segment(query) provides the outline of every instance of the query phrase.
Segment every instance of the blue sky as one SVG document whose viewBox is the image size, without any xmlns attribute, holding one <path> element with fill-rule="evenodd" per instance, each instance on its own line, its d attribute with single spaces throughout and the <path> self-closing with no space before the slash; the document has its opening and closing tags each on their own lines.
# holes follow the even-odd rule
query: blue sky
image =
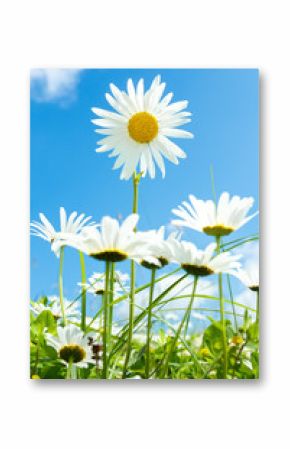
<svg viewBox="0 0 290 449">
<path fill-rule="evenodd" d="M 142 179 L 140 187 L 140 229 L 154 228 L 168 223 L 172 217 L 171 210 L 192 193 L 203 199 L 212 198 L 210 166 L 214 167 L 215 180 L 217 195 L 225 190 L 241 196 L 253 196 L 255 200 L 254 212 L 258 207 L 258 157 L 259 135 L 258 107 L 259 99 L 259 75 L 257 70 L 191 69 L 92 69 L 77 71 L 59 71 L 51 74 L 46 70 L 34 72 L 31 81 L 31 219 L 38 219 L 38 213 L 42 211 L 57 228 L 59 221 L 59 207 L 64 206 L 68 212 L 76 211 L 92 215 L 97 222 L 104 215 L 125 217 L 131 212 L 132 187 L 130 181 L 119 181 L 120 170 L 112 171 L 113 159 L 109 159 L 106 153 L 98 155 L 95 151 L 98 136 L 94 131 L 92 107 L 110 108 L 104 97 L 111 81 L 123 90 L 129 77 L 135 82 L 142 77 L 145 81 L 145 86 L 149 87 L 153 77 L 159 73 L 167 84 L 165 93 L 174 92 L 174 101 L 187 99 L 189 103 L 188 110 L 193 114 L 191 123 L 183 127 L 196 135 L 193 140 L 179 139 L 175 141 L 187 152 L 187 159 L 181 160 L 177 167 L 166 160 L 166 176 L 164 181 L 159 172 L 154 180 Z M 31 237 L 31 295 L 33 299 L 42 294 L 57 294 L 58 260 L 51 251 L 48 243 L 35 237 Z M 65 296 L 72 298 L 78 293 L 79 267 L 78 255 L 68 248 L 65 258 Z M 203 248 L 209 242 L 209 238 L 189 229 L 184 236 Z M 233 238 L 251 234 L 258 231 L 257 217 L 235 234 Z M 101 265 L 87 258 L 87 272 L 101 271 Z"/>
</svg>

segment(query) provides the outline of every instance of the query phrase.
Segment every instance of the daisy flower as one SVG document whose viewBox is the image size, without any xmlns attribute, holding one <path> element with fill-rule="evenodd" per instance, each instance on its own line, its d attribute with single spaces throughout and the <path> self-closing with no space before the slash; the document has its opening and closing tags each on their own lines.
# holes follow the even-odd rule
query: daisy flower
<svg viewBox="0 0 290 449">
<path fill-rule="evenodd" d="M 180 218 L 172 221 L 172 225 L 187 227 L 204 233 L 211 236 L 225 236 L 238 229 L 241 227 L 259 213 L 257 212 L 247 217 L 247 213 L 254 203 L 254 199 L 251 197 L 240 198 L 239 196 L 233 196 L 230 200 L 230 196 L 228 192 L 223 192 L 216 206 L 212 200 L 205 201 L 197 199 L 194 195 L 189 195 L 189 202 L 184 201 L 182 205 L 172 211 L 172 212 Z"/>
<path fill-rule="evenodd" d="M 70 324 L 65 327 L 58 327 L 57 331 L 58 335 L 55 337 L 48 333 L 46 335 L 47 344 L 56 350 L 61 361 L 67 366 L 71 364 L 81 368 L 86 368 L 89 363 L 95 363 L 93 356 L 92 347 L 90 343 L 89 336 L 84 334 L 80 329 L 80 328 L 73 324 Z"/>
<path fill-rule="evenodd" d="M 87 292 L 98 295 L 103 295 L 105 288 L 105 273 L 95 273 L 89 278 L 87 283 L 78 283 L 78 285 L 85 288 Z M 128 274 L 118 271 L 114 271 L 114 290 L 115 294 L 120 294 L 124 292 L 128 286 L 129 276 Z"/>
<path fill-rule="evenodd" d="M 49 296 L 47 303 L 35 302 L 31 303 L 31 309 L 34 314 L 38 315 L 44 311 L 49 310 L 56 319 L 60 319 L 62 315 L 60 301 L 58 296 Z M 78 303 L 72 303 L 68 300 L 64 299 L 65 314 L 68 319 L 74 319 L 79 318 L 80 313 L 78 309 Z"/>
<path fill-rule="evenodd" d="M 257 264 L 251 264 L 246 267 L 242 269 L 242 268 L 237 271 L 235 275 L 241 282 L 251 290 L 256 292 L 259 291 L 259 268 Z"/>
<path fill-rule="evenodd" d="M 209 245 L 203 250 L 199 250 L 192 242 L 172 240 L 170 243 L 172 254 L 172 258 L 175 262 L 179 263 L 184 270 L 189 274 L 197 276 L 207 276 L 212 274 L 223 273 L 235 274 L 235 270 L 241 266 L 238 260 L 241 256 L 237 255 L 232 256 L 229 252 L 225 252 L 215 255 L 216 247 L 215 242 Z"/>
<path fill-rule="evenodd" d="M 60 231 L 55 230 L 54 226 L 52 225 L 43 213 L 39 213 L 40 222 L 33 221 L 31 224 L 31 234 L 39 237 L 51 243 L 51 248 L 54 253 L 59 257 L 60 248 L 65 245 L 65 238 L 69 237 L 69 236 L 78 234 L 84 227 L 89 226 L 94 226 L 94 222 L 90 222 L 91 217 L 85 217 L 85 213 L 78 216 L 77 212 L 72 212 L 68 218 L 65 210 L 62 206 L 60 209 Z"/>
<path fill-rule="evenodd" d="M 172 232 L 166 240 L 165 235 L 165 227 L 163 226 L 158 229 L 159 230 L 150 231 L 143 233 L 148 241 L 148 252 L 149 254 L 142 259 L 138 261 L 143 267 L 150 269 L 158 269 L 168 265 L 171 260 L 171 250 L 168 244 L 173 238 L 176 238 L 177 234 L 176 232 Z"/>
<path fill-rule="evenodd" d="M 72 246 L 82 251 L 95 259 L 111 262 L 120 262 L 129 258 L 133 259 L 142 257 L 146 250 L 147 244 L 145 237 L 140 233 L 135 233 L 134 230 L 139 218 L 138 214 L 130 214 L 120 226 L 118 221 L 108 216 L 102 218 L 99 229 L 91 227 L 83 229 L 80 235 L 69 238 L 68 243 Z"/>
<path fill-rule="evenodd" d="M 110 84 L 111 94 L 107 93 L 106 99 L 115 112 L 92 107 L 92 111 L 99 117 L 91 121 L 99 127 L 96 132 L 106 136 L 97 142 L 100 147 L 95 151 L 100 152 L 111 151 L 110 157 L 117 157 L 113 169 L 122 168 L 120 179 L 128 180 L 137 169 L 138 165 L 144 177 L 148 171 L 151 178 L 155 178 L 155 162 L 161 171 L 163 178 L 165 174 L 165 167 L 163 157 L 175 164 L 179 163 L 178 158 L 185 158 L 187 154 L 178 146 L 170 138 L 190 138 L 194 136 L 189 132 L 177 128 L 190 122 L 190 112 L 184 111 L 188 106 L 188 101 L 180 101 L 170 104 L 173 94 L 169 93 L 162 98 L 166 84 L 161 82 L 160 76 L 156 76 L 149 89 L 145 92 L 143 79 L 139 79 L 136 89 L 130 78 L 127 83 L 127 92 L 119 90 L 114 84 Z"/>
</svg>

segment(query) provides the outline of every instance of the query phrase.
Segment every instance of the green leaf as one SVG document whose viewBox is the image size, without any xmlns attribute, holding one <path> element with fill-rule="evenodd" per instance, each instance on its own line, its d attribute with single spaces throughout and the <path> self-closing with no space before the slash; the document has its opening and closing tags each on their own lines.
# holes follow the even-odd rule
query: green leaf
<svg viewBox="0 0 290 449">
<path fill-rule="evenodd" d="M 45 328 L 49 333 L 54 333 L 56 330 L 56 321 L 53 315 L 49 310 L 44 310 L 46 311 L 41 312 L 36 319 L 32 322 L 31 327 L 32 332 L 38 335 L 43 333 Z"/>
</svg>

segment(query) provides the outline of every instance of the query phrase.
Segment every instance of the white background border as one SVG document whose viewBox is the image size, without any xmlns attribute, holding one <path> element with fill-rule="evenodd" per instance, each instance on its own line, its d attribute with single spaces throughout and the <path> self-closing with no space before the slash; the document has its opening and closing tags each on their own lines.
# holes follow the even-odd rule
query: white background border
<svg viewBox="0 0 290 449">
<path fill-rule="evenodd" d="M 289 439 L 289 406 L 283 413 L 283 405 L 289 404 L 289 312 L 288 283 L 290 263 L 286 254 L 289 249 L 289 139 L 289 23 L 288 2 L 204 0 L 171 2 L 154 0 L 90 1 L 18 1 L 12 0 L 0 6 L 1 60 L 0 104 L 1 108 L 1 275 L 1 380 L 2 432 L 0 436 L 2 447 L 73 448 L 81 447 L 156 448 L 172 448 L 202 445 L 206 448 L 252 448 L 267 444 L 285 448 Z M 86 382 L 70 383 L 52 381 L 40 382 L 28 380 L 28 350 L 29 244 L 28 240 L 29 202 L 29 68 L 37 67 L 113 67 L 258 67 L 261 72 L 261 188 L 263 249 L 261 256 L 263 280 L 262 307 L 262 377 L 260 381 L 234 382 L 213 381 L 155 382 Z"/>
</svg>

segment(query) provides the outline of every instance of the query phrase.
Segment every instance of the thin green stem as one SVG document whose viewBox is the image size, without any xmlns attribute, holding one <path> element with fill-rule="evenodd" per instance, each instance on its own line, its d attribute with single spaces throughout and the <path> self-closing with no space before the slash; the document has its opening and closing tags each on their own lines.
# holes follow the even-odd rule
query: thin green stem
<svg viewBox="0 0 290 449">
<path fill-rule="evenodd" d="M 123 329 L 119 335 L 119 337 L 110 354 L 110 358 L 115 355 L 118 351 L 122 349 L 126 343 L 127 340 L 125 340 L 129 332 L 129 325 L 125 325 Z M 188 274 L 185 274 L 182 276 L 173 283 L 166 289 L 156 298 L 154 300 L 152 304 L 152 308 L 156 307 L 162 299 L 163 298 L 174 288 L 188 276 Z M 136 327 L 146 316 L 148 311 L 145 308 L 134 320 L 133 327 Z"/>
<path fill-rule="evenodd" d="M 145 370 L 145 378 L 147 379 L 149 378 L 150 368 L 150 343 L 151 339 L 152 319 L 152 304 L 154 292 L 155 280 L 156 270 L 154 267 L 151 271 L 151 282 L 149 296 L 148 314 L 147 317 L 147 330 L 146 349 Z"/>
<path fill-rule="evenodd" d="M 72 364 L 71 369 L 71 379 L 75 379 L 74 380 L 78 378 L 77 373 L 77 368 L 75 364 Z"/>
<path fill-rule="evenodd" d="M 81 328 L 85 333 L 86 329 L 86 289 L 85 287 L 86 279 L 85 260 L 84 255 L 81 251 L 79 252 L 80 260 L 81 274 L 82 292 L 81 311 Z"/>
<path fill-rule="evenodd" d="M 103 366 L 102 379 L 106 379 L 108 374 L 107 357 L 107 347 L 108 325 L 108 308 L 109 292 L 110 270 L 110 262 L 106 261 L 106 268 L 105 287 L 105 291 L 103 297 L 103 352 Z"/>
<path fill-rule="evenodd" d="M 73 364 L 72 360 L 69 360 L 67 367 L 66 379 L 70 379 L 74 378 L 72 376 L 72 368 Z"/>
<path fill-rule="evenodd" d="M 111 264 L 110 277 L 110 285 L 109 304 L 109 315 L 108 334 L 108 344 L 110 347 L 111 341 L 112 330 L 113 320 L 113 309 L 114 303 L 113 305 L 114 297 L 114 288 L 115 268 L 115 263 L 112 262 Z"/>
<path fill-rule="evenodd" d="M 129 331 L 128 336 L 127 347 L 122 378 L 126 378 L 127 369 L 129 362 L 131 352 L 131 348 L 133 332 L 134 313 L 135 293 L 135 263 L 132 259 L 131 263 L 130 276 L 130 288 L 129 311 Z M 141 174 L 137 175 L 135 171 L 133 178 L 133 203 L 132 212 L 137 214 L 138 210 L 138 187 L 140 179 Z M 136 228 L 133 230 L 136 232 Z"/>
<path fill-rule="evenodd" d="M 167 375 L 168 367 L 170 360 L 172 354 L 176 346 L 178 340 L 182 331 L 184 325 L 190 315 L 192 308 L 195 296 L 198 280 L 198 276 L 194 276 L 193 288 L 191 298 L 182 320 L 176 332 L 173 340 L 170 347 L 168 354 L 165 359 L 164 364 L 161 375 L 163 377 Z"/>
<path fill-rule="evenodd" d="M 197 281 L 198 281 L 198 277 L 196 275 L 194 278 L 193 289 L 189 305 L 189 309 L 190 311 L 187 316 L 184 329 L 184 338 L 186 338 L 188 330 L 189 323 L 191 315 L 192 308 L 195 297 Z"/>
<path fill-rule="evenodd" d="M 219 293 L 220 303 L 220 316 L 222 331 L 223 356 L 223 378 L 227 379 L 227 344 L 226 329 L 225 316 L 224 307 L 223 286 L 222 273 L 219 273 L 218 276 Z M 216 236 L 217 250 L 218 255 L 220 252 L 220 236 Z"/>
<path fill-rule="evenodd" d="M 235 326 L 235 331 L 238 332 L 238 327 L 237 316 L 235 308 L 235 306 L 232 289 L 231 285 L 230 278 L 229 274 L 227 274 L 227 281 L 230 298 L 231 303 L 232 307 L 233 314 Z"/>
<path fill-rule="evenodd" d="M 59 272 L 58 282 L 59 290 L 59 294 L 60 304 L 63 322 L 64 325 L 66 325 L 66 320 L 64 303 L 63 286 L 63 273 L 64 253 L 64 247 L 61 247 L 60 252 Z"/>
<path fill-rule="evenodd" d="M 176 269 L 164 275 L 157 279 L 156 279 L 155 283 L 161 282 L 162 280 L 167 278 L 174 274 L 178 273 L 181 269 L 182 268 L 176 268 Z M 143 291 L 149 287 L 150 287 L 150 283 L 147 283 L 135 289 L 135 294 L 140 292 Z M 115 300 L 114 301 L 114 305 L 119 303 L 127 298 L 130 294 L 131 293 L 120 296 Z M 91 326 L 98 317 L 100 315 L 100 311 L 98 311 L 94 316 L 90 322 L 88 326 L 89 327 Z"/>
</svg>

